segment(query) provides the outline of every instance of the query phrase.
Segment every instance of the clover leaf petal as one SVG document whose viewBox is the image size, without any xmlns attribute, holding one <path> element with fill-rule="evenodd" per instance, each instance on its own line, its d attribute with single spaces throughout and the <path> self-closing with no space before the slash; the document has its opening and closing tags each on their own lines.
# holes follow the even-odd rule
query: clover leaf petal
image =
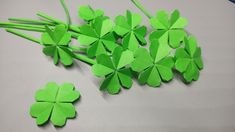
<svg viewBox="0 0 235 132">
<path fill-rule="evenodd" d="M 187 24 L 187 19 L 184 18 L 180 16 L 180 14 L 178 10 L 175 10 L 171 15 L 170 19 L 167 13 L 165 11 L 161 11 L 157 12 L 156 17 L 151 18 L 150 20 L 151 26 L 157 30 L 153 32 L 150 35 L 150 40 L 157 39 L 163 43 L 166 43 L 173 48 L 178 48 L 186 35 L 186 33 L 184 30 L 184 29 Z"/>
<path fill-rule="evenodd" d="M 96 76 L 100 77 L 105 76 L 113 72 L 114 72 L 115 69 L 112 61 L 108 55 L 102 54 L 98 56 L 97 55 L 96 61 L 97 59 L 97 64 L 93 65 L 92 67 L 92 71 Z"/>
<path fill-rule="evenodd" d="M 35 95 L 35 98 L 37 102 L 32 105 L 30 109 L 30 115 L 35 118 L 37 118 L 35 122 L 39 125 L 43 125 L 44 124 L 50 119 L 52 123 L 56 126 L 64 126 L 66 122 L 67 118 L 73 118 L 76 116 L 76 112 L 74 106 L 71 104 L 80 97 L 80 93 L 78 91 L 74 90 L 74 85 L 70 83 L 65 83 L 59 87 L 56 83 L 52 82 L 51 82 L 46 85 L 44 89 L 38 90 Z"/>
<path fill-rule="evenodd" d="M 186 82 L 190 82 L 194 80 L 198 80 L 199 76 L 199 72 L 202 68 L 203 70 L 203 63 L 201 55 L 201 48 L 197 46 L 197 42 L 195 38 L 193 36 L 189 36 L 189 37 L 185 39 L 185 48 L 179 48 L 176 50 L 175 57 L 175 67 L 179 72 L 183 74 L 183 76 L 186 81 Z"/>
<path fill-rule="evenodd" d="M 103 10 L 97 9 L 99 10 L 94 10 L 88 5 L 84 6 L 79 7 L 78 13 L 80 17 L 81 18 L 87 21 L 89 21 L 93 20 L 98 17 L 103 16 L 104 13 Z"/>
<path fill-rule="evenodd" d="M 147 28 L 144 26 L 140 26 L 140 24 L 142 20 L 141 15 L 136 13 L 131 13 L 131 12 L 127 10 L 126 15 L 126 17 L 121 15 L 117 16 L 115 20 L 116 26 L 115 25 L 114 30 L 119 36 L 123 37 L 123 41 L 122 43 L 124 48 L 129 50 L 134 51 L 139 48 L 139 44 L 142 45 L 146 45 L 147 42 L 146 42 L 145 38 L 144 38 L 147 32 Z"/>
<path fill-rule="evenodd" d="M 116 47 L 112 54 L 112 58 L 109 56 L 105 54 L 100 54 L 102 55 L 97 56 L 97 63 L 92 66 L 92 71 L 96 76 L 101 77 L 105 77 L 105 78 L 101 85 L 100 90 L 107 91 L 108 91 L 109 94 L 116 94 L 120 92 L 120 90 L 121 86 L 125 88 L 130 88 L 132 85 L 132 75 L 130 69 L 131 68 L 126 67 L 134 60 L 133 53 L 133 52 L 129 50 L 125 50 L 121 47 L 120 46 Z"/>
<path fill-rule="evenodd" d="M 72 64 L 73 64 L 73 54 L 70 49 L 69 46 L 69 44 L 71 40 L 71 34 L 67 32 L 67 30 L 65 26 L 63 25 L 57 25 L 54 30 L 50 29 L 47 25 L 46 28 L 46 32 L 42 34 L 42 43 L 45 47 L 43 48 L 43 52 L 45 55 L 53 57 L 54 61 L 54 64 L 58 64 L 59 59 L 63 65 L 68 66 Z"/>
<path fill-rule="evenodd" d="M 113 31 L 113 23 L 110 19 L 106 18 L 99 17 L 95 18 L 94 22 L 90 24 L 86 24 L 80 27 L 81 34 L 78 37 L 78 41 L 79 41 L 81 45 L 88 46 L 88 48 L 87 53 L 89 57 L 95 57 L 101 54 L 107 54 L 107 52 L 111 52 L 117 47 L 116 40 L 116 39 L 112 31 Z"/>
<path fill-rule="evenodd" d="M 135 59 L 132 63 L 131 66 L 132 70 L 137 72 L 138 74 L 139 72 L 138 79 L 139 83 L 141 84 L 145 84 L 147 83 L 148 85 L 153 87 L 160 86 L 160 85 L 162 81 L 169 81 L 173 78 L 173 74 L 172 69 L 174 67 L 174 63 L 173 58 L 169 56 L 170 51 L 171 49 L 167 44 L 163 43 L 159 43 L 159 41 L 157 40 L 153 40 L 151 43 L 150 48 L 150 52 L 147 51 L 147 49 L 141 48 L 137 49 L 136 53 L 135 54 Z"/>
</svg>

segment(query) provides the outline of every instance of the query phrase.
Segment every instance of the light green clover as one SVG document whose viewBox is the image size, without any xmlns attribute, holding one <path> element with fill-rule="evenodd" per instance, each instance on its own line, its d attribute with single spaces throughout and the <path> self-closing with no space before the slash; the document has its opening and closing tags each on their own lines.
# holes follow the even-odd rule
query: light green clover
<svg viewBox="0 0 235 132">
<path fill-rule="evenodd" d="M 137 49 L 138 49 L 139 45 L 146 45 L 147 42 L 146 42 L 145 38 L 144 38 L 147 32 L 147 28 L 144 26 L 140 26 L 140 24 L 142 20 L 141 15 L 136 13 L 131 13 L 131 12 L 127 10 L 126 15 L 126 17 L 121 15 L 117 16 L 115 20 L 116 26 L 115 25 L 114 30 L 119 36 L 123 37 L 123 41 L 122 43 L 124 48 L 127 49 L 134 51 Z"/>
<path fill-rule="evenodd" d="M 32 105 L 30 109 L 30 115 L 35 118 L 36 118 L 36 122 L 38 125 L 42 125 L 46 123 L 49 119 L 55 126 L 64 126 L 66 123 L 67 118 L 73 118 L 76 116 L 76 112 L 74 107 L 72 103 L 80 97 L 80 93 L 78 91 L 74 90 L 74 85 L 69 83 L 65 83 L 59 87 L 56 83 L 52 82 L 51 82 L 46 85 L 44 89 L 38 90 L 35 95 L 35 98 L 37 102 Z"/>
<path fill-rule="evenodd" d="M 82 46 L 89 46 L 87 52 L 88 56 L 90 57 L 94 57 L 101 54 L 108 54 L 106 53 L 111 52 L 118 46 L 116 43 L 116 39 L 112 31 L 113 31 L 113 23 L 110 19 L 102 17 L 99 17 L 95 19 L 93 23 L 84 25 L 80 27 L 80 35 L 78 36 L 78 40 Z"/>
<path fill-rule="evenodd" d="M 162 42 L 160 43 L 165 43 L 169 44 L 172 48 L 178 48 L 186 35 L 186 31 L 185 33 L 184 28 L 187 24 L 187 19 L 184 18 L 180 16 L 180 14 L 178 10 L 175 10 L 171 15 L 170 20 L 168 16 L 168 15 L 169 14 L 164 11 L 158 11 L 156 17 L 151 18 L 150 20 L 151 26 L 157 30 L 153 32 L 150 35 L 150 40 L 156 39 L 160 39 L 158 40 Z"/>
<path fill-rule="evenodd" d="M 135 53 L 135 59 L 131 65 L 132 70 L 137 72 L 138 74 L 139 72 L 138 79 L 138 80 L 140 84 L 144 84 L 147 83 L 148 85 L 153 87 L 160 86 L 160 85 L 162 81 L 169 81 L 173 78 L 173 74 L 172 69 L 174 66 L 174 62 L 172 58 L 172 57 L 169 56 L 171 49 L 167 44 L 163 43 L 159 43 L 158 40 L 154 40 L 151 42 L 150 49 L 149 47 L 150 52 L 146 51 L 148 50 L 144 48 L 139 48 Z"/>
<path fill-rule="evenodd" d="M 54 61 L 54 64 L 58 64 L 59 59 L 63 65 L 68 66 L 72 64 L 73 64 L 73 52 L 72 54 L 70 47 L 69 49 L 69 44 L 71 40 L 71 34 L 67 32 L 67 27 L 66 29 L 65 25 L 57 25 L 54 30 L 51 30 L 47 25 L 46 28 L 46 32 L 42 34 L 41 39 L 42 39 L 42 43 L 45 47 L 43 48 L 43 52 L 45 55 L 53 57 Z"/>
<path fill-rule="evenodd" d="M 94 10 L 88 5 L 84 6 L 79 7 L 78 13 L 80 17 L 81 18 L 85 20 L 86 21 L 91 21 L 98 17 L 103 16 L 104 13 L 103 10 L 97 9 L 98 10 Z"/>
<path fill-rule="evenodd" d="M 176 50 L 175 57 L 176 61 L 175 62 L 175 67 L 179 72 L 183 74 L 183 76 L 186 81 L 186 82 L 190 82 L 193 80 L 198 80 L 199 76 L 199 70 L 203 69 L 203 63 L 201 55 L 201 48 L 197 46 L 197 42 L 195 38 L 191 36 L 187 37 L 189 38 L 185 38 L 185 48 L 179 48 Z"/>
<path fill-rule="evenodd" d="M 109 94 L 116 94 L 120 92 L 120 88 L 121 86 L 125 88 L 131 88 L 132 84 L 132 75 L 129 67 L 125 67 L 128 65 L 133 61 L 133 52 L 129 50 L 123 50 L 123 48 L 119 46 L 120 47 L 115 48 L 115 49 L 112 55 L 112 58 L 105 54 L 102 54 L 96 57 L 98 63 L 92 66 L 92 71 L 95 75 L 99 77 L 104 77 L 105 75 L 105 80 L 103 81 L 99 90 L 108 91 Z"/>
</svg>

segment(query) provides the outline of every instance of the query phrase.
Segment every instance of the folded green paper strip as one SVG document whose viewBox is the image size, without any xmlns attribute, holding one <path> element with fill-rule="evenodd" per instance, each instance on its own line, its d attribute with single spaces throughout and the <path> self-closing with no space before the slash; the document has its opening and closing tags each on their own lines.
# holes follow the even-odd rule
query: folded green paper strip
<svg viewBox="0 0 235 132">
<path fill-rule="evenodd" d="M 66 124 L 66 120 L 70 118 L 74 118 L 76 116 L 76 112 L 75 108 L 72 103 L 80 98 L 80 94 L 78 91 L 74 89 L 74 85 L 70 83 L 65 83 L 60 86 L 53 82 L 49 82 L 44 88 L 37 91 L 35 95 L 35 99 L 37 102 L 32 105 L 30 109 L 30 115 L 35 118 L 36 118 L 36 121 L 37 125 L 42 125 L 46 123 L 50 120 L 53 125 L 56 126 L 63 126 Z"/>
</svg>

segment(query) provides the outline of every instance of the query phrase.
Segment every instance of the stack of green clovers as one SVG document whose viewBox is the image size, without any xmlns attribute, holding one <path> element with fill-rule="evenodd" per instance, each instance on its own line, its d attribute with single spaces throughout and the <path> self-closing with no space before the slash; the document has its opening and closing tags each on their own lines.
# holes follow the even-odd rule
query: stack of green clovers
<svg viewBox="0 0 235 132">
<path fill-rule="evenodd" d="M 181 74 L 184 82 L 189 83 L 199 78 L 199 71 L 203 68 L 203 64 L 201 54 L 201 49 L 197 44 L 196 38 L 188 34 L 184 29 L 189 21 L 181 16 L 178 10 L 173 11 L 170 15 L 165 11 L 158 11 L 155 16 L 153 16 L 145 10 L 137 0 L 131 0 L 149 19 L 152 28 L 149 37 L 150 44 L 147 45 L 147 41 L 145 38 L 148 32 L 146 26 L 141 25 L 142 19 L 141 15 L 127 10 L 125 15 L 116 16 L 114 21 L 104 14 L 103 10 L 95 10 L 88 6 L 79 6 L 78 16 L 86 22 L 81 25 L 75 25 L 71 23 L 70 17 L 66 6 L 63 0 L 61 1 L 67 16 L 67 23 L 42 13 L 37 14 L 42 20 L 36 20 L 17 18 L 9 18 L 10 22 L 0 22 L 0 27 L 6 28 L 7 31 L 14 34 L 37 43 L 43 46 L 43 53 L 48 56 L 52 56 L 54 64 L 58 64 L 59 62 L 65 66 L 71 66 L 76 58 L 92 66 L 92 71 L 96 76 L 105 78 L 100 87 L 100 90 L 106 91 L 110 94 L 118 94 L 122 88 L 130 89 L 132 85 L 132 78 L 137 76 L 139 84 L 147 84 L 152 87 L 156 87 L 160 86 L 161 82 L 167 82 L 173 79 L 174 74 Z M 39 39 L 15 30 L 14 29 L 26 30 L 42 32 L 41 40 Z M 81 46 L 72 45 L 71 40 L 72 38 L 77 39 L 80 45 Z M 60 126 L 64 124 L 63 121 L 56 125 Z M 45 123 L 46 118 L 42 121 L 37 124 Z M 146 44 L 149 48 L 143 48 Z M 78 94 L 74 99 L 79 97 Z"/>
</svg>

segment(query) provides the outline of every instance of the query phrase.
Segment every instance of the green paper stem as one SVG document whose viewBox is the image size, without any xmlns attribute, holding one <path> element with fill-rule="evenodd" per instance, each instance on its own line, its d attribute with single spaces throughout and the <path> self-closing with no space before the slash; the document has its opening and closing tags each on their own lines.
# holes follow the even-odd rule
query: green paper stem
<svg viewBox="0 0 235 132">
<path fill-rule="evenodd" d="M 134 5 L 135 3 L 135 6 L 143 12 L 149 19 L 152 18 L 152 15 L 140 4 L 138 0 L 131 0 Z"/>
<path fill-rule="evenodd" d="M 73 38 L 77 39 L 79 35 L 79 34 L 75 32 L 69 31 L 69 32 L 72 36 Z"/>
<path fill-rule="evenodd" d="M 83 55 L 78 54 L 74 54 L 74 58 L 84 62 L 90 65 L 92 65 L 96 64 L 96 61 Z"/>
<path fill-rule="evenodd" d="M 12 26 L 23 27 L 36 28 L 46 28 L 44 26 L 40 25 L 24 24 L 15 23 L 9 22 L 0 22 L 0 27 L 8 26 Z"/>
<path fill-rule="evenodd" d="M 41 20 L 36 20 L 21 18 L 10 18 L 7 20 L 14 22 L 27 24 L 25 23 L 29 24 L 42 25 L 55 25 L 55 23 Z"/>
<path fill-rule="evenodd" d="M 44 13 L 40 12 L 36 14 L 38 15 L 38 16 L 42 18 L 46 19 L 52 22 L 59 24 L 65 24 L 65 23 L 58 19 L 52 17 Z"/>
<path fill-rule="evenodd" d="M 45 32 L 45 29 L 37 28 L 27 27 L 13 26 L 4 26 L 3 28 L 17 29 L 29 31 L 43 32 Z M 76 34 L 76 36 L 77 36 L 77 35 Z"/>
<path fill-rule="evenodd" d="M 52 17 L 44 13 L 40 12 L 36 14 L 38 15 L 38 16 L 42 18 L 46 19 L 52 22 L 59 24 L 68 25 L 66 24 L 60 20 Z M 75 32 L 79 33 L 80 31 L 78 27 L 74 25 L 69 25 L 69 29 Z"/>
<path fill-rule="evenodd" d="M 6 31 L 13 34 L 21 37 L 29 40 L 35 42 L 39 44 L 41 44 L 41 41 L 38 39 L 32 36 L 22 33 L 22 32 L 11 29 L 6 29 Z"/>
<path fill-rule="evenodd" d="M 80 30 L 78 26 L 74 25 L 70 25 L 69 28 L 71 30 L 77 33 L 80 33 Z"/>
<path fill-rule="evenodd" d="M 76 49 L 73 49 L 71 45 L 70 48 L 73 52 L 79 53 L 78 52 L 82 53 L 86 53 L 87 52 L 87 48 L 81 47 L 76 47 Z"/>
<path fill-rule="evenodd" d="M 41 25 L 37 25 L 23 24 L 16 23 L 6 22 L 0 22 L 0 27 L 7 28 L 18 29 L 30 31 L 43 32 L 45 32 L 45 26 Z M 80 31 L 78 27 L 73 25 L 69 26 L 72 27 L 70 28 L 74 30 L 68 32 L 72 33 L 71 34 L 73 38 L 77 38 L 79 34 L 77 33 Z"/>
<path fill-rule="evenodd" d="M 63 7 L 66 14 L 67 19 L 67 23 L 69 26 L 72 22 L 71 23 L 71 18 L 67 7 L 64 0 L 60 0 L 61 4 Z"/>
</svg>

